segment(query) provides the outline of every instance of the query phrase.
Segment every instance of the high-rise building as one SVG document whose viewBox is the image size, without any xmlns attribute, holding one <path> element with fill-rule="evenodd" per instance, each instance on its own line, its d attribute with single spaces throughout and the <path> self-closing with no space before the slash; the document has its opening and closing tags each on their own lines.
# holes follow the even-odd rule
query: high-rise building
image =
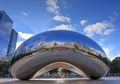
<svg viewBox="0 0 120 84">
<path fill-rule="evenodd" d="M 12 29 L 13 22 L 9 17 L 4 11 L 0 11 L 0 56 L 4 57 L 2 56 L 8 56 L 9 55 L 10 56 L 14 51 L 16 45 L 17 37 L 17 32 L 14 32 L 16 31 Z"/>
<path fill-rule="evenodd" d="M 11 57 L 15 50 L 16 46 L 16 45 L 18 34 L 13 28 L 12 30 L 9 43 L 7 51 L 7 55 L 5 56 Z"/>
</svg>

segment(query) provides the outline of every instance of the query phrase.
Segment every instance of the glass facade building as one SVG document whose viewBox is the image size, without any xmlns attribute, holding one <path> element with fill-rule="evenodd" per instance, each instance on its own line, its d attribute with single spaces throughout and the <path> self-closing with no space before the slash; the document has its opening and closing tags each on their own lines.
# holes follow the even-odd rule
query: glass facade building
<svg viewBox="0 0 120 84">
<path fill-rule="evenodd" d="M 9 43 L 7 51 L 7 55 L 5 56 L 12 57 L 13 54 L 15 50 L 16 46 L 16 45 L 18 34 L 13 28 L 12 30 Z"/>
<path fill-rule="evenodd" d="M 14 49 L 11 50 L 10 46 L 11 47 L 15 48 L 16 42 L 15 42 L 11 43 L 11 42 L 14 37 L 15 41 L 16 41 L 17 37 L 16 39 L 17 35 L 17 33 L 15 37 L 15 35 L 11 35 L 16 33 L 12 33 L 15 31 L 13 30 L 12 29 L 13 22 L 9 17 L 4 11 L 0 11 L 0 55 L 1 57 L 9 55 L 7 54 L 11 52 L 12 53 Z"/>
</svg>

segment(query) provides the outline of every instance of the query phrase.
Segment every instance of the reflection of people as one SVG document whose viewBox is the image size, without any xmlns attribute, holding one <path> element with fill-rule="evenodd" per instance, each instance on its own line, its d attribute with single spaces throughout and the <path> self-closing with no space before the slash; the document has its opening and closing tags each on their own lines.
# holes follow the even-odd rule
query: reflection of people
<svg viewBox="0 0 120 84">
<path fill-rule="evenodd" d="M 62 77 L 65 77 L 66 75 L 66 73 L 64 72 L 62 72 Z"/>
<path fill-rule="evenodd" d="M 54 76 L 57 77 L 58 76 L 58 72 L 54 72 Z"/>
</svg>

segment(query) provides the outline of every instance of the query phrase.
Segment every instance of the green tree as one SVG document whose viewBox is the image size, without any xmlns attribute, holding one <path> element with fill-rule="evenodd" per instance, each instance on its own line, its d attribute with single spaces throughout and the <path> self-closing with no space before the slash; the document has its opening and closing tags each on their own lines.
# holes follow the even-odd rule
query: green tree
<svg viewBox="0 0 120 84">
<path fill-rule="evenodd" d="M 110 64 L 110 73 L 111 75 L 120 76 L 120 57 L 117 57 L 111 61 Z"/>
<path fill-rule="evenodd" d="M 0 60 L 0 77 L 7 77 L 9 73 L 9 68 L 10 60 Z"/>
</svg>

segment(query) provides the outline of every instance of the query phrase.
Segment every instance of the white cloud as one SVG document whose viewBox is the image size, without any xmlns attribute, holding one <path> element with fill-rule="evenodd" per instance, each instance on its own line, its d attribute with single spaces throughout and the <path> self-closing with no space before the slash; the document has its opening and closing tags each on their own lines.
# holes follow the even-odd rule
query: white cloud
<svg viewBox="0 0 120 84">
<path fill-rule="evenodd" d="M 19 46 L 20 45 L 26 40 L 33 36 L 35 34 L 26 33 L 18 31 L 18 40 L 16 46 L 17 49 Z"/>
<path fill-rule="evenodd" d="M 109 16 L 110 21 L 112 22 L 116 20 L 118 18 L 119 14 L 117 12 L 113 12 L 113 14 Z"/>
<path fill-rule="evenodd" d="M 107 40 L 103 38 L 101 39 L 97 42 L 102 48 L 105 52 L 107 56 L 110 60 L 113 60 L 115 57 L 120 56 L 120 54 L 116 55 L 113 56 L 112 53 L 115 47 L 112 45 L 107 45 L 107 47 L 104 43 L 105 40 Z"/>
<path fill-rule="evenodd" d="M 62 15 L 57 15 L 53 17 L 53 20 L 63 22 L 71 22 L 71 19 L 68 17 L 66 17 Z"/>
<path fill-rule="evenodd" d="M 60 24 L 62 25 L 56 26 L 55 27 L 48 29 L 51 30 L 72 30 L 72 26 L 70 25 Z"/>
<path fill-rule="evenodd" d="M 112 49 L 109 47 L 103 47 L 103 49 L 105 52 L 107 56 L 109 56 Z"/>
<path fill-rule="evenodd" d="M 25 40 L 33 36 L 34 34 L 27 33 L 19 32 L 18 31 L 18 36 L 23 39 Z"/>
<path fill-rule="evenodd" d="M 56 16 L 53 17 L 53 20 L 64 22 L 71 22 L 71 19 L 68 17 L 66 17 L 62 15 L 60 15 L 59 8 L 61 8 L 57 5 L 58 1 L 59 0 L 47 0 L 46 2 L 47 6 L 47 10 L 50 12 L 55 14 Z"/>
<path fill-rule="evenodd" d="M 48 6 L 47 5 L 47 9 L 49 12 L 53 12 L 55 14 L 60 14 L 58 8 L 59 10 L 59 6 L 57 4 L 57 0 L 47 0 L 46 2 Z"/>
<path fill-rule="evenodd" d="M 106 29 L 108 30 L 104 31 L 104 35 L 108 35 L 115 30 L 113 29 Z"/>
<path fill-rule="evenodd" d="M 92 36 L 95 34 L 106 35 L 107 35 L 114 31 L 114 26 L 111 22 L 107 21 L 101 21 L 103 22 L 98 22 L 94 24 L 86 26 L 83 31 L 89 36 L 91 37 Z"/>
<path fill-rule="evenodd" d="M 17 41 L 16 46 L 16 50 L 24 41 L 25 40 L 21 41 Z"/>
<path fill-rule="evenodd" d="M 98 41 L 97 42 L 98 44 L 102 46 L 104 41 L 107 39 L 103 38 L 102 38 Z"/>
<path fill-rule="evenodd" d="M 86 24 L 87 22 L 87 20 L 81 20 L 80 23 L 82 26 Z"/>
<path fill-rule="evenodd" d="M 23 17 L 24 16 L 28 16 L 28 13 L 24 12 L 22 12 Z"/>
</svg>

